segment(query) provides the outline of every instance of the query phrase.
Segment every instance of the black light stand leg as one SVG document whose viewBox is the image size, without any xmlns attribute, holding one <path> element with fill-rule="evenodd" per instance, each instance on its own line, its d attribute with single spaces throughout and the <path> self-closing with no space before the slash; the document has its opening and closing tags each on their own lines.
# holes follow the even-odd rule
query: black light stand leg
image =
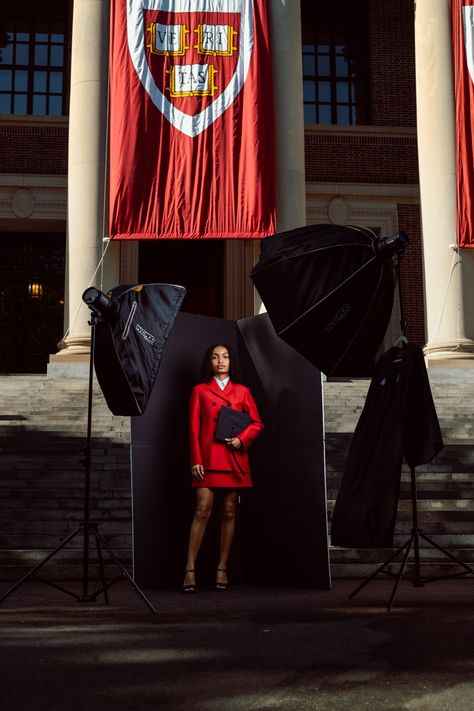
<svg viewBox="0 0 474 711">
<path fill-rule="evenodd" d="M 474 569 L 461 561 L 449 551 L 444 548 L 423 533 L 418 527 L 417 497 L 415 467 L 410 467 L 411 485 L 412 525 L 410 538 L 392 554 L 390 558 L 381 565 L 350 594 L 349 598 L 353 597 L 379 574 L 383 572 L 390 576 L 395 576 L 388 567 L 401 553 L 405 551 L 387 607 L 387 611 L 391 610 L 396 593 L 406 567 L 411 549 L 414 551 L 414 564 L 413 577 L 411 581 L 414 587 L 423 587 L 425 583 L 451 578 L 458 578 L 470 574 L 474 574 Z M 460 572 L 436 577 L 422 578 L 421 571 L 419 544 L 420 537 L 464 569 Z"/>
<path fill-rule="evenodd" d="M 108 589 L 119 580 L 125 577 L 154 615 L 157 611 L 120 562 L 106 542 L 99 533 L 97 524 L 90 522 L 90 483 L 92 440 L 93 363 L 95 344 L 95 326 L 98 318 L 93 311 L 90 322 L 91 330 L 91 339 L 89 375 L 87 434 L 84 464 L 85 468 L 84 511 L 84 517 L 82 523 L 73 531 L 50 553 L 21 578 L 9 589 L 0 596 L 0 604 L 27 580 L 34 578 L 51 586 L 73 597 L 79 602 L 88 602 L 95 601 L 98 595 L 104 594 L 104 604 L 108 604 Z M 40 577 L 36 572 L 42 567 L 77 535 L 83 532 L 82 588 L 82 595 L 78 595 L 50 580 Z M 89 547 L 91 535 L 95 538 L 98 561 L 100 587 L 94 592 L 89 591 L 89 568 L 90 562 Z M 106 582 L 102 550 L 106 550 L 111 560 L 121 571 L 121 575 L 110 582 Z"/>
<path fill-rule="evenodd" d="M 414 552 L 414 570 L 413 585 L 416 587 L 420 587 L 424 585 L 421 577 L 420 560 L 419 537 L 418 521 L 417 500 L 416 478 L 415 467 L 410 467 L 411 491 L 412 523 L 412 533 Z"/>
</svg>

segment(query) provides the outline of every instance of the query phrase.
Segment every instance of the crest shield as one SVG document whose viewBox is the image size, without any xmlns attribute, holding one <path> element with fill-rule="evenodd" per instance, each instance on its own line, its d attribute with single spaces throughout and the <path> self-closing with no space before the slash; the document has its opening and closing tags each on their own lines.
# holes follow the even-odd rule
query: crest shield
<svg viewBox="0 0 474 711">
<path fill-rule="evenodd" d="M 142 84 L 153 103 L 174 127 L 189 137 L 198 136 L 210 126 L 232 105 L 244 85 L 248 72 L 254 44 L 254 23 L 253 0 L 193 0 L 127 0 L 127 40 L 132 63 Z"/>
</svg>

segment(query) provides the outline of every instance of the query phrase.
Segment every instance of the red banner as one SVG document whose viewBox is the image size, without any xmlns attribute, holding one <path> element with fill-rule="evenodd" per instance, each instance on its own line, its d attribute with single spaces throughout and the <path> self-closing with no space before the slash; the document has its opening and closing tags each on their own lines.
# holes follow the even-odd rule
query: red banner
<svg viewBox="0 0 474 711">
<path fill-rule="evenodd" d="M 114 239 L 196 238 L 259 238 L 275 233 L 275 186 L 272 85 L 266 0 L 112 0 L 110 42 L 110 126 L 109 153 L 110 237 Z"/>
<path fill-rule="evenodd" d="M 457 214 L 457 242 L 460 247 L 474 248 L 474 139 L 473 135 L 474 121 L 474 0 L 450 0 L 452 33 L 455 97 L 456 143 Z"/>
</svg>

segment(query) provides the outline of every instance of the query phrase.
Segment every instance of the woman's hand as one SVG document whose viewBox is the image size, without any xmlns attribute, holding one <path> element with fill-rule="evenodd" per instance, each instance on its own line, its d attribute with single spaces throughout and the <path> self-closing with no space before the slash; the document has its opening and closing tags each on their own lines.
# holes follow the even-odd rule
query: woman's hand
<svg viewBox="0 0 474 711">
<path fill-rule="evenodd" d="M 203 479 L 205 475 L 204 466 L 201 464 L 194 464 L 196 465 L 192 465 L 191 469 L 192 475 L 193 478 L 199 480 L 203 480 Z"/>
<path fill-rule="evenodd" d="M 226 443 L 233 449 L 237 449 L 237 450 L 241 448 L 242 444 L 241 440 L 237 437 L 233 437 L 235 438 L 226 438 Z"/>
</svg>

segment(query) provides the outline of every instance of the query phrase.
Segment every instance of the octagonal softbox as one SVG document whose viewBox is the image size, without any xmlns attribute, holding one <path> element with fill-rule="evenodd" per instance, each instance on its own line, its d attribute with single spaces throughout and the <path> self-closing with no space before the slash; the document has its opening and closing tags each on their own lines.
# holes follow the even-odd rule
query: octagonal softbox
<svg viewBox="0 0 474 711">
<path fill-rule="evenodd" d="M 114 301 L 116 307 L 110 318 L 99 318 L 95 327 L 94 362 L 96 375 L 108 406 L 114 415 L 141 415 L 145 410 L 159 367 L 164 346 L 186 293 L 186 289 L 180 285 L 159 284 L 125 285 L 117 286 L 108 293 L 109 298 Z"/>
</svg>

